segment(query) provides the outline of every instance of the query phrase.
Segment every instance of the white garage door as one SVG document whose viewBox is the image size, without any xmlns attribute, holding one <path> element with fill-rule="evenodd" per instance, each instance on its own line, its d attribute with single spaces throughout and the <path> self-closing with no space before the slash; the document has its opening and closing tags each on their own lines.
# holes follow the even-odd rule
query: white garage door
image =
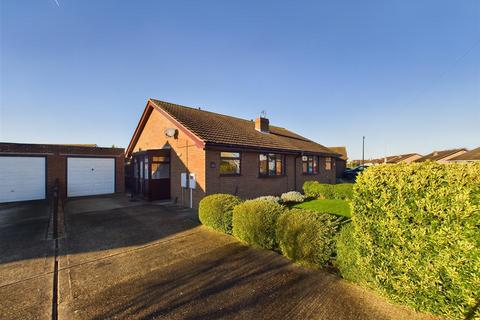
<svg viewBox="0 0 480 320">
<path fill-rule="evenodd" d="M 45 163 L 46 165 L 45 157 L 31 157 L 9 156 L 0 156 L 0 203 L 5 202 L 32 200 L 45 199 L 45 190 L 46 186 L 45 181 Z"/>
<path fill-rule="evenodd" d="M 115 159 L 111 158 L 85 158 L 67 157 L 67 197 L 94 195 L 115 193 Z"/>
</svg>

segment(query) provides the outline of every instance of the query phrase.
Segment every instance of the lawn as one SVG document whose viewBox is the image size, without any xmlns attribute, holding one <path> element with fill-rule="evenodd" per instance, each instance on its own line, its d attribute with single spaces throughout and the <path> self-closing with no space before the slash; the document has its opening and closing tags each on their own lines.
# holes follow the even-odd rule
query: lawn
<svg viewBox="0 0 480 320">
<path fill-rule="evenodd" d="M 351 211 L 349 202 L 344 200 L 334 199 L 316 199 L 297 204 L 293 207 L 315 211 L 322 213 L 328 213 L 337 215 L 349 218 L 351 218 Z"/>
</svg>

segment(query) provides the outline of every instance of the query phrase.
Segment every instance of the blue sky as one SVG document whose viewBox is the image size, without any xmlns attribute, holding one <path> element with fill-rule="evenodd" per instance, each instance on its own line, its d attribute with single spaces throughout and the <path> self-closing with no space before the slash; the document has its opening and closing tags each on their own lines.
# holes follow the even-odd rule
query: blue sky
<svg viewBox="0 0 480 320">
<path fill-rule="evenodd" d="M 148 98 L 150 97 L 249 119 L 255 118 L 264 109 L 273 124 L 286 127 L 327 146 L 346 145 L 351 159 L 361 157 L 361 136 L 366 135 L 366 158 L 408 152 L 428 153 L 433 150 L 458 147 L 472 148 L 480 145 L 480 1 L 220 1 L 130 1 L 58 0 L 59 6 L 52 0 L 2 0 L 0 4 L 1 32 L 0 141 L 47 143 L 96 143 L 103 146 L 116 145 L 126 147 Z"/>
</svg>

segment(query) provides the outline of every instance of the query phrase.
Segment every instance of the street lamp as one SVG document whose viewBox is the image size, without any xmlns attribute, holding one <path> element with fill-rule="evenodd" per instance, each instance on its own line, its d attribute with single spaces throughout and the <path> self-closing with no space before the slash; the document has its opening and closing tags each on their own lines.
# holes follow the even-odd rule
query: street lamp
<svg viewBox="0 0 480 320">
<path fill-rule="evenodd" d="M 365 136 L 363 136 L 362 147 L 362 165 L 364 165 L 364 152 L 365 140 Z"/>
</svg>

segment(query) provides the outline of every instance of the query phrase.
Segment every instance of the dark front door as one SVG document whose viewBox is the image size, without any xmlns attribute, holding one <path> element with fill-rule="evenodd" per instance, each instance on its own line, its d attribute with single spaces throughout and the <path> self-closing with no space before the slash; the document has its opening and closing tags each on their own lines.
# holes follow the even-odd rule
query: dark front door
<svg viewBox="0 0 480 320">
<path fill-rule="evenodd" d="M 150 190 L 150 199 L 155 200 L 170 199 L 170 161 L 169 157 L 157 156 L 152 156 L 151 169 Z"/>
</svg>

